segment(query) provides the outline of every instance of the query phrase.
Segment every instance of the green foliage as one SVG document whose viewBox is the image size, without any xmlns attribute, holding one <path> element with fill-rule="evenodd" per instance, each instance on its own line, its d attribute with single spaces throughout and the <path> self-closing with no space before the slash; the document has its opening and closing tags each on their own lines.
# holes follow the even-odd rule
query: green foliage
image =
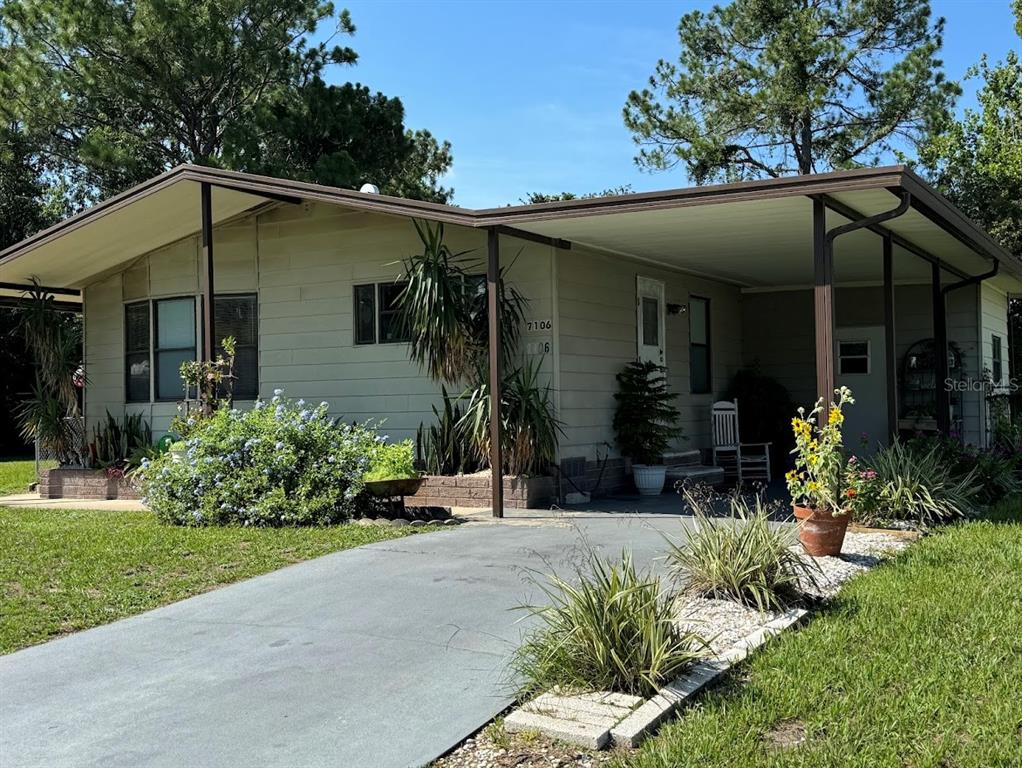
<svg viewBox="0 0 1022 768">
<path fill-rule="evenodd" d="M 847 481 L 850 507 L 854 520 L 864 524 L 882 524 L 894 521 L 910 522 L 923 528 L 963 517 L 974 508 L 979 490 L 973 470 L 957 477 L 954 465 L 939 444 L 922 444 L 908 445 L 895 441 L 862 463 L 850 461 Z"/>
<path fill-rule="evenodd" d="M 89 446 L 91 465 L 101 468 L 123 467 L 128 464 L 137 464 L 142 457 L 146 457 L 152 447 L 152 429 L 141 413 L 128 414 L 121 423 L 107 411 L 105 421 L 98 424 L 93 430 L 93 438 Z"/>
<path fill-rule="evenodd" d="M 789 525 L 771 526 L 769 511 L 758 496 L 752 509 L 741 496 L 730 497 L 730 516 L 725 519 L 714 519 L 708 514 L 703 502 L 687 493 L 696 528 L 687 532 L 682 544 L 670 543 L 668 561 L 690 594 L 711 598 L 730 600 L 765 611 L 782 610 L 799 597 L 801 583 L 815 585 L 819 568 L 813 559 L 803 553 L 798 546 L 798 528 Z"/>
<path fill-rule="evenodd" d="M 535 475 L 544 473 L 555 459 L 559 437 L 563 432 L 562 424 L 556 417 L 549 387 L 539 384 L 541 362 L 528 361 L 523 365 L 504 372 L 501 385 L 502 402 L 500 406 L 502 451 L 505 472 L 512 475 Z M 480 462 L 488 462 L 490 448 L 490 424 L 491 402 L 488 385 L 482 384 L 467 394 L 469 399 L 462 423 Z"/>
<path fill-rule="evenodd" d="M 395 479 L 414 478 L 419 476 L 414 465 L 414 449 L 411 439 L 398 443 L 378 443 L 371 458 L 369 469 L 364 478 L 366 482 L 373 481 Z"/>
<path fill-rule="evenodd" d="M 923 121 L 947 113 L 959 89 L 944 79 L 938 53 L 942 43 L 943 18 L 931 24 L 929 0 L 823 0 L 811 3 L 789 0 L 735 0 L 706 12 L 692 11 L 681 18 L 678 28 L 680 51 L 677 63 L 660 59 L 648 87 L 630 94 L 624 110 L 625 123 L 641 148 L 635 162 L 648 169 L 668 169 L 681 164 L 695 183 L 808 173 L 874 163 L 896 143 L 918 138 Z"/>
<path fill-rule="evenodd" d="M 309 409 L 302 400 L 290 401 L 278 389 L 268 403 L 259 402 L 249 411 L 222 409 L 198 424 L 186 440 L 187 452 L 182 460 L 169 453 L 145 464 L 139 473 L 144 501 L 162 521 L 186 525 L 217 525 L 234 524 L 276 526 L 321 525 L 342 522 L 355 514 L 356 501 L 365 484 L 363 479 L 378 448 L 376 434 L 365 426 L 344 424 L 329 417 L 327 403 Z"/>
<path fill-rule="evenodd" d="M 539 585 L 550 604 L 522 608 L 539 621 L 539 627 L 528 634 L 512 658 L 511 669 L 523 682 L 522 695 L 532 694 L 558 686 L 574 691 L 615 691 L 649 697 L 665 683 L 675 678 L 701 654 L 702 641 L 676 625 L 672 597 L 662 586 L 659 577 L 637 571 L 628 552 L 618 563 L 602 560 L 589 551 L 586 565 L 571 580 L 552 575 Z"/>
<path fill-rule="evenodd" d="M 968 79 L 981 78 L 982 84 L 976 95 L 978 107 L 966 109 L 960 120 L 950 116 L 932 121 L 926 141 L 919 148 L 919 166 L 935 186 L 973 219 L 979 223 L 1017 257 L 1022 257 L 1022 142 L 1019 138 L 1022 133 L 1022 61 L 1016 52 L 1010 51 L 1004 61 L 991 66 L 985 58 L 968 72 Z"/>
<path fill-rule="evenodd" d="M 542 193 L 536 192 L 530 193 L 524 198 L 519 201 L 524 204 L 534 204 L 550 202 L 593 199 L 597 198 L 629 194 L 633 192 L 633 188 L 629 183 L 597 192 L 580 194 L 568 192 L 556 193 Z"/>
<path fill-rule="evenodd" d="M 614 765 L 624 768 L 867 768 L 915 765 L 985 768 L 1022 765 L 1022 741 L 1018 734 L 1022 666 L 1014 661 L 1022 655 L 1022 528 L 1022 501 L 1017 497 L 1002 504 L 997 515 L 1004 523 L 971 522 L 950 526 L 920 540 L 893 561 L 849 581 L 835 601 L 798 632 L 787 632 L 752 655 L 748 661 L 699 697 L 698 704 Z"/>
<path fill-rule="evenodd" d="M 31 356 L 35 367 L 35 379 L 32 396 L 17 408 L 22 437 L 29 441 L 35 440 L 62 463 L 82 464 L 86 458 L 77 454 L 81 448 L 75 426 L 80 412 L 75 378 L 82 361 L 82 332 L 80 320 L 56 310 L 54 297 L 42 288 L 34 277 L 31 288 L 26 291 L 27 301 L 20 317 L 20 328 L 24 336 L 26 349 Z"/>
<path fill-rule="evenodd" d="M 418 429 L 416 439 L 417 461 L 426 473 L 436 475 L 451 475 L 476 472 L 482 465 L 463 421 L 463 414 L 457 398 L 452 398 L 444 387 L 441 387 L 442 403 L 442 412 L 436 405 L 432 406 L 435 422 L 426 431 L 421 423 Z"/>
<path fill-rule="evenodd" d="M 265 172 L 348 187 L 372 180 L 389 192 L 445 201 L 452 193 L 436 182 L 450 166 L 450 145 L 437 143 L 427 132 L 405 131 L 401 102 L 376 95 L 357 85 L 327 86 L 323 79 L 331 65 L 354 64 L 357 54 L 334 40 L 355 32 L 349 13 L 321 0 L 132 0 L 125 2 L 46 0 L 9 0 L 0 7 L 0 41 L 10 39 L 0 77 L 0 118 L 19 122 L 33 135 L 46 137 L 43 151 L 62 178 L 71 180 L 79 202 L 116 193 L 183 162 Z"/>
<path fill-rule="evenodd" d="M 422 252 L 409 257 L 404 264 L 407 287 L 399 298 L 402 321 L 410 332 L 412 359 L 436 381 L 457 386 L 468 380 L 488 361 L 488 324 L 486 284 L 478 274 L 485 266 L 468 256 L 470 251 L 452 252 L 445 242 L 443 224 L 413 221 L 422 245 Z M 501 342 L 504 358 L 509 360 L 517 345 L 526 301 L 516 288 L 506 282 L 503 268 L 498 280 L 499 308 L 501 315 Z"/>
<path fill-rule="evenodd" d="M 673 439 L 682 436 L 682 428 L 675 426 L 681 414 L 672 402 L 679 396 L 668 391 L 666 369 L 651 362 L 634 361 L 630 363 L 616 377 L 620 389 L 614 396 L 617 402 L 613 424 L 618 446 L 623 455 L 631 458 L 634 463 L 655 465 L 660 464 Z"/>
<path fill-rule="evenodd" d="M 829 511 L 834 517 L 847 512 L 846 465 L 843 443 L 842 427 L 844 422 L 844 408 L 855 403 L 850 388 L 843 386 L 835 390 L 836 400 L 831 402 L 829 409 L 825 410 L 822 396 L 808 415 L 801 406 L 791 424 L 796 444 L 792 452 L 795 467 L 785 475 L 789 495 L 793 503 L 819 511 Z"/>
</svg>

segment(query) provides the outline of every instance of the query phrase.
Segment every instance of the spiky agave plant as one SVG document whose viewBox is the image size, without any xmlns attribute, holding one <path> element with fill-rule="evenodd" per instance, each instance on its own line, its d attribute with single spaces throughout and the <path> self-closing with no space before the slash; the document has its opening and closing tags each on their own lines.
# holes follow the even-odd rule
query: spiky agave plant
<svg viewBox="0 0 1022 768">
<path fill-rule="evenodd" d="M 648 697 L 705 652 L 705 643 L 696 635 L 680 628 L 676 620 L 672 596 L 657 576 L 637 570 L 629 553 L 624 553 L 619 562 L 605 561 L 589 550 L 586 561 L 571 580 L 551 575 L 537 582 L 548 603 L 521 607 L 539 623 L 512 657 L 511 671 L 520 683 L 522 696 L 558 686 L 575 691 L 614 691 Z"/>
<path fill-rule="evenodd" d="M 783 609 L 799 596 L 800 586 L 815 586 L 820 567 L 797 546 L 798 529 L 791 525 L 771 525 L 769 512 L 758 495 L 752 507 L 743 497 L 730 496 L 730 515 L 715 519 L 706 510 L 702 500 L 687 492 L 686 498 L 693 512 L 695 525 L 680 544 L 669 540 L 668 562 L 688 593 L 700 596 L 734 601 L 763 611 Z"/>
</svg>

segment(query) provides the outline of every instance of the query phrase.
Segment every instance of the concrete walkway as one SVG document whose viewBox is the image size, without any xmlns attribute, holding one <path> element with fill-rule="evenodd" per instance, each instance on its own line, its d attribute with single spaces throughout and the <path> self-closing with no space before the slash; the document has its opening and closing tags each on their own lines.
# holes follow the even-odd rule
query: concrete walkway
<svg viewBox="0 0 1022 768">
<path fill-rule="evenodd" d="M 454 530 L 404 538 L 325 556 L 99 628 L 0 657 L 0 764 L 5 768 L 77 768 L 210 767 L 367 768 L 423 765 L 444 752 L 510 705 L 510 691 L 503 677 L 506 661 L 525 628 L 513 607 L 538 595 L 524 569 L 547 569 L 547 562 L 566 572 L 578 559 L 584 539 L 612 556 L 628 548 L 642 565 L 663 554 L 662 530 L 680 539 L 685 525 L 676 517 L 597 514 L 592 516 L 514 518 L 499 524 L 470 523 Z"/>
<path fill-rule="evenodd" d="M 0 496 L 0 507 L 23 508 L 57 509 L 74 510 L 78 509 L 96 511 L 146 511 L 140 501 L 130 500 L 96 500 L 68 498 L 42 498 L 36 493 L 25 493 Z"/>
</svg>

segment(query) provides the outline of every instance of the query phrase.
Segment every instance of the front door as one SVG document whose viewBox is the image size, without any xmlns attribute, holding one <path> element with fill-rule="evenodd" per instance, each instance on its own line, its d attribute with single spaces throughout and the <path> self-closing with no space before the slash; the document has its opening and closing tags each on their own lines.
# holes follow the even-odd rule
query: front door
<svg viewBox="0 0 1022 768">
<path fill-rule="evenodd" d="M 856 402 L 845 410 L 844 443 L 850 452 L 869 455 L 875 451 L 878 445 L 886 445 L 888 441 L 888 404 L 886 388 L 886 361 L 884 328 L 880 326 L 840 327 L 835 329 L 835 374 L 836 386 L 849 386 Z"/>
<path fill-rule="evenodd" d="M 637 279 L 637 339 L 639 360 L 644 362 L 649 361 L 661 366 L 665 366 L 665 290 L 663 282 L 640 276 Z"/>
</svg>

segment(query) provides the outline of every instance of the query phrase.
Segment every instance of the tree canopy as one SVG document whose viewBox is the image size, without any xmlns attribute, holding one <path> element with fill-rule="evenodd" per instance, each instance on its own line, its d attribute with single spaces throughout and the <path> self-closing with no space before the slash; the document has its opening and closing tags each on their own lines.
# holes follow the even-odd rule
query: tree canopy
<svg viewBox="0 0 1022 768">
<path fill-rule="evenodd" d="M 578 199 L 590 199 L 617 195 L 630 194 L 633 190 L 630 184 L 626 184 L 596 192 L 578 194 L 570 192 L 554 193 L 531 192 L 523 199 L 519 201 L 524 204 L 532 204 L 559 201 L 566 201 Z"/>
<path fill-rule="evenodd" d="M 917 141 L 927 123 L 948 112 L 959 89 L 944 77 L 938 53 L 942 44 L 943 18 L 931 23 L 929 0 L 735 0 L 730 4 L 683 15 L 677 28 L 681 50 L 676 63 L 660 59 L 646 89 L 630 92 L 623 117 L 640 149 L 636 162 L 643 168 L 660 171 L 682 165 L 695 183 L 811 173 L 874 163 L 900 143 Z"/>
<path fill-rule="evenodd" d="M 451 194 L 427 178 L 405 179 L 405 174 L 421 170 L 423 151 L 434 151 L 428 160 L 445 171 L 450 164 L 449 144 L 423 144 L 404 127 L 401 102 L 356 85 L 327 86 L 322 77 L 329 66 L 355 64 L 356 51 L 335 42 L 356 32 L 349 14 L 319 0 L 8 0 L 0 6 L 0 35 L 8 41 L 9 61 L 0 76 L 0 116 L 24 126 L 30 135 L 43 137 L 42 153 L 84 199 L 107 196 L 183 162 L 261 171 L 348 187 L 369 181 L 434 199 Z M 335 25 L 324 40 L 313 45 L 308 38 L 328 21 Z"/>
</svg>

